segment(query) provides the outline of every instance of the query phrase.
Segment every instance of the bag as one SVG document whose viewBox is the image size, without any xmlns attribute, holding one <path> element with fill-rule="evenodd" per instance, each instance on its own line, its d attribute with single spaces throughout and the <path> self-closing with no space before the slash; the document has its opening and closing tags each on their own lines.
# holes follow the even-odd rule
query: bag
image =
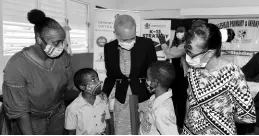
<svg viewBox="0 0 259 136">
<path fill-rule="evenodd" d="M 7 117 L 5 113 L 5 112 L 4 108 L 3 103 L 0 108 L 0 134 L 3 135 L 11 135 L 11 127 L 10 122 Z"/>
</svg>

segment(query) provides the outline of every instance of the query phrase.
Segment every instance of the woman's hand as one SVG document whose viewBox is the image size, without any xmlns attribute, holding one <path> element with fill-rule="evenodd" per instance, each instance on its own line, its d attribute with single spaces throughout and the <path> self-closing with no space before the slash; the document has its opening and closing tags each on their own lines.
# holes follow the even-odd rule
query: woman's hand
<svg viewBox="0 0 259 136">
<path fill-rule="evenodd" d="M 162 34 L 158 34 L 158 36 L 157 36 L 161 45 L 165 43 L 166 43 L 166 39 L 164 35 L 161 33 Z"/>
<path fill-rule="evenodd" d="M 107 100 L 107 96 L 105 92 L 104 94 L 103 90 L 99 95 L 101 98 L 101 99 L 106 101 Z"/>
</svg>

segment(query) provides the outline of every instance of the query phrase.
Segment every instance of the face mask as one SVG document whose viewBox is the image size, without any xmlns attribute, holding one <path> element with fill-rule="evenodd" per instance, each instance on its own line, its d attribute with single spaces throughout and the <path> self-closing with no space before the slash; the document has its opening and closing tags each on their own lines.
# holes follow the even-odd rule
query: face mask
<svg viewBox="0 0 259 136">
<path fill-rule="evenodd" d="M 209 50 L 203 54 L 201 54 L 193 58 L 191 58 L 187 53 L 186 56 L 186 60 L 189 65 L 196 68 L 205 68 L 208 62 L 212 56 L 212 54 L 210 52 L 213 50 Z"/>
<path fill-rule="evenodd" d="M 47 45 L 44 50 L 44 51 L 50 58 L 54 58 L 58 56 L 63 52 L 64 48 L 64 44 L 63 44 L 59 47 L 54 47 L 48 44 Z"/>
<path fill-rule="evenodd" d="M 62 43 L 59 47 L 55 47 L 48 44 L 47 43 L 46 41 L 39 37 L 38 40 L 39 41 L 43 41 L 41 42 L 39 42 L 39 44 L 43 42 L 45 44 L 46 46 L 44 50 L 44 51 L 48 57 L 49 56 L 50 58 L 54 58 L 60 55 L 63 51 L 65 46 L 65 42 Z"/>
<path fill-rule="evenodd" d="M 102 82 L 100 81 L 99 83 L 91 85 L 87 85 L 86 88 L 86 90 L 85 91 L 95 96 L 100 94 L 102 90 Z"/>
<path fill-rule="evenodd" d="M 131 49 L 134 45 L 135 44 L 135 40 L 132 40 L 132 41 L 128 43 L 129 42 L 123 42 L 119 41 L 119 45 L 123 48 L 127 50 L 131 50 Z"/>
<path fill-rule="evenodd" d="M 154 87 L 151 87 L 151 81 L 146 81 L 146 86 L 149 92 L 152 93 L 156 90 L 155 89 Z"/>
<path fill-rule="evenodd" d="M 176 32 L 176 36 L 178 39 L 182 39 L 184 37 L 184 33 L 182 32 L 178 32 L 177 34 Z"/>
</svg>

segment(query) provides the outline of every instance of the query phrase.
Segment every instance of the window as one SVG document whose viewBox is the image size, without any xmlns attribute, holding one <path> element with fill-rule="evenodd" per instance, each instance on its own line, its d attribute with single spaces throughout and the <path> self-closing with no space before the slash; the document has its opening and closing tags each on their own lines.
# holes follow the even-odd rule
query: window
<svg viewBox="0 0 259 136">
<path fill-rule="evenodd" d="M 28 9 L 31 9 L 36 8 L 37 2 L 36 0 L 3 0 L 3 47 L 3 51 L 4 55 L 12 55 L 17 52 L 21 50 L 23 48 L 34 44 L 35 40 L 34 39 L 33 25 L 32 25 L 27 21 L 27 17 Z"/>
<path fill-rule="evenodd" d="M 12 55 L 21 50 L 25 47 L 35 44 L 35 39 L 33 29 L 33 25 L 28 22 L 27 18 L 27 14 L 29 10 L 37 8 L 44 11 L 45 14 L 59 22 L 63 26 L 67 24 L 71 27 L 70 36 L 71 46 L 73 53 L 80 53 L 88 51 L 88 24 L 87 26 L 88 18 L 88 4 L 84 3 L 79 0 L 3 0 L 3 45 L 4 55 Z"/>
<path fill-rule="evenodd" d="M 86 4 L 71 0 L 69 0 L 67 5 L 68 9 L 68 25 L 69 25 L 71 29 L 70 31 L 70 35 L 71 49 L 73 53 L 80 53 L 87 52 L 88 50 L 88 7 Z"/>
<path fill-rule="evenodd" d="M 55 20 L 60 23 L 60 25 L 64 26 L 65 24 L 66 12 L 65 3 L 66 5 L 66 0 L 39 0 L 39 9 L 43 11 L 46 15 L 47 16 L 54 19 Z"/>
</svg>

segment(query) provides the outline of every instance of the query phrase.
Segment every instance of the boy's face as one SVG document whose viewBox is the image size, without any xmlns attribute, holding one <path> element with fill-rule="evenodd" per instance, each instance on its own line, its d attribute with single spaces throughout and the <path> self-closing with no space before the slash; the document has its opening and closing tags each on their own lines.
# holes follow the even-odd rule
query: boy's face
<svg viewBox="0 0 259 136">
<path fill-rule="evenodd" d="M 88 74 L 87 74 L 84 81 L 83 81 L 81 85 L 83 89 L 81 89 L 88 93 L 90 93 L 94 95 L 97 95 L 101 93 L 101 88 L 102 82 L 99 81 L 99 78 L 97 74 L 93 72 Z"/>
<path fill-rule="evenodd" d="M 151 72 L 150 69 L 148 69 L 147 74 L 146 86 L 148 90 L 150 93 L 154 93 L 157 83 L 155 83 L 151 76 Z"/>
</svg>

